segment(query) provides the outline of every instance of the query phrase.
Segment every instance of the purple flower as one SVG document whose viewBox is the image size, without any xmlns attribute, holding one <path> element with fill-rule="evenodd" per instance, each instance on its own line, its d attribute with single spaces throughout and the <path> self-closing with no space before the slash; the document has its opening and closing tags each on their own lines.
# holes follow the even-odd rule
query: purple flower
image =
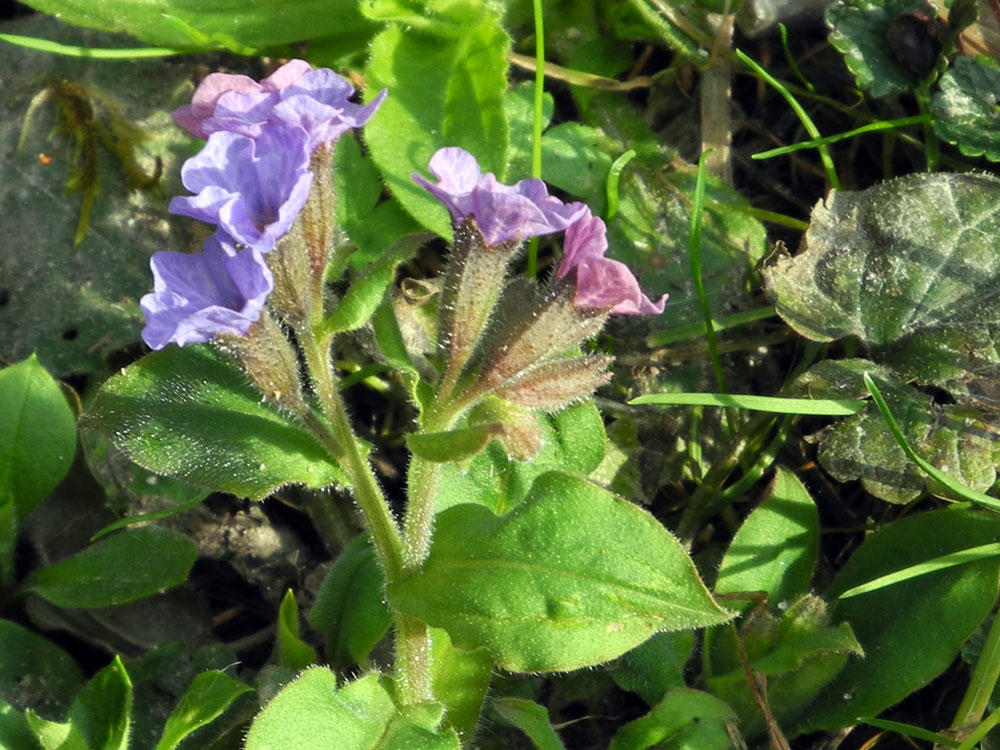
<svg viewBox="0 0 1000 750">
<path fill-rule="evenodd" d="M 158 350 L 173 342 L 182 347 L 189 343 L 206 342 L 221 333 L 244 334 L 259 317 L 273 285 L 273 278 L 259 251 L 253 248 L 237 251 L 233 243 L 220 233 L 206 240 L 204 252 L 192 254 L 162 251 L 152 255 L 150 265 L 154 278 L 154 292 L 143 296 L 139 304 L 147 320 L 141 336 L 151 349 Z"/>
<path fill-rule="evenodd" d="M 586 207 L 583 203 L 565 204 L 557 198 L 548 195 L 545 184 L 540 180 L 532 178 L 522 180 L 512 187 L 498 182 L 492 173 L 483 174 L 474 156 L 460 148 L 450 147 L 438 150 L 430 160 L 429 169 L 440 181 L 435 185 L 416 173 L 411 176 L 446 206 L 457 223 L 469 214 L 473 216 L 489 247 L 511 240 L 523 240 L 530 237 L 554 233 L 564 230 L 584 214 Z"/>
<path fill-rule="evenodd" d="M 169 211 L 218 225 L 235 241 L 266 253 L 273 249 L 277 240 L 287 232 L 308 198 L 312 179 L 306 133 L 298 128 L 273 123 L 255 139 L 229 132 L 212 133 L 201 152 L 186 161 L 182 169 L 182 184 L 197 195 L 173 198 Z"/>
<path fill-rule="evenodd" d="M 309 152 L 313 152 L 321 145 L 328 145 L 345 132 L 364 125 L 376 111 L 387 94 L 385 89 L 368 105 L 356 105 L 347 100 L 354 94 L 354 89 L 349 82 L 326 68 L 308 71 L 288 86 L 277 90 L 254 91 L 235 89 L 220 96 L 216 102 L 213 115 L 202 122 L 204 132 L 230 131 L 254 138 L 259 137 L 269 123 L 278 122 L 301 128 L 309 134 Z"/>
<path fill-rule="evenodd" d="M 289 87 L 312 69 L 308 62 L 295 59 L 276 69 L 272 75 L 258 82 L 246 76 L 215 73 L 208 75 L 198 86 L 192 98 L 192 103 L 176 110 L 173 115 L 175 122 L 198 138 L 207 139 L 208 133 L 202 127 L 205 120 L 214 114 L 218 100 L 225 94 L 231 91 L 257 93 L 278 92 Z"/>
<path fill-rule="evenodd" d="M 612 313 L 636 315 L 662 313 L 668 295 L 664 294 L 658 303 L 654 303 L 642 293 L 635 277 L 624 263 L 603 257 L 608 248 L 605 223 L 587 210 L 585 215 L 568 228 L 565 235 L 564 253 L 556 272 L 555 280 L 559 281 L 572 271 L 576 272 L 576 291 L 574 302 L 575 307 L 609 308 Z"/>
</svg>

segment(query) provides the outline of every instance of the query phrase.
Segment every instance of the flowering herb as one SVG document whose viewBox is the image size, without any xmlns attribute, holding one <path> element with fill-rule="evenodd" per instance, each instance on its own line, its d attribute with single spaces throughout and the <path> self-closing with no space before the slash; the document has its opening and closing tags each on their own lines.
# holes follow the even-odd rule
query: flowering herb
<svg viewBox="0 0 1000 750">
<path fill-rule="evenodd" d="M 155 354 L 108 383 L 93 410 L 95 422 L 145 466 L 197 484 L 261 499 L 283 483 L 300 482 L 319 491 L 335 481 L 350 489 L 361 512 L 378 566 L 370 594 L 394 626 L 396 683 L 391 697 L 379 681 L 356 680 L 342 689 L 384 691 L 357 702 L 383 701 L 392 722 L 430 706 L 445 716 L 431 668 L 431 626 L 445 629 L 456 646 L 489 655 L 480 678 L 484 687 L 494 666 L 516 671 L 548 671 L 590 666 L 618 657 L 657 631 L 723 623 L 731 616 L 715 604 L 681 545 L 653 517 L 585 479 L 603 457 L 606 433 L 589 396 L 610 379 L 610 357 L 581 354 L 581 344 L 600 331 L 611 313 L 655 313 L 664 309 L 644 296 L 625 265 L 605 258 L 605 226 L 581 203 L 562 203 L 537 179 L 502 185 L 461 148 L 442 148 L 430 161 L 437 183 L 413 177 L 446 205 L 454 220 L 454 245 L 428 330 L 440 355 L 418 371 L 405 367 L 418 409 L 416 430 L 406 438 L 410 452 L 404 517 L 397 522 L 342 400 L 333 357 L 337 334 L 371 324 L 386 363 L 414 362 L 396 306 L 383 304 L 399 264 L 413 255 L 424 237 L 406 236 L 338 299 L 330 280 L 336 232 L 328 144 L 375 114 L 384 92 L 365 108 L 347 102 L 354 89 L 331 72 L 289 63 L 260 84 L 234 76 L 207 81 L 177 118 L 208 138 L 205 147 L 182 168 L 182 182 L 194 195 L 173 199 L 170 210 L 218 226 L 201 253 L 158 252 L 153 256 L 154 292 L 143 297 L 144 339 L 151 348 L 211 342 L 224 356 L 198 349 Z M 438 514 L 446 463 L 488 458 L 491 442 L 514 463 L 540 461 L 569 435 L 578 458 L 540 475 L 513 510 L 503 517 L 467 501 Z M 566 252 L 553 283 L 507 276 L 524 238 L 565 231 Z M 415 733 L 421 747 L 460 747 L 452 715 Z M 556 412 L 575 402 L 577 424 L 560 436 L 536 412 Z M 309 680 L 328 696 L 336 683 L 330 670 L 315 668 L 284 690 L 296 691 Z M 267 721 L 250 727 L 246 746 L 252 750 L 288 744 L 263 738 Z M 150 404 L 151 413 L 123 421 L 115 398 Z M 155 373 L 171 362 L 189 368 L 182 388 Z M 334 495 L 316 492 L 309 513 L 329 520 Z M 297 671 L 315 661 L 314 651 L 297 647 L 280 652 L 295 653 Z M 281 622 L 295 623 L 294 597 L 282 604 Z M 146 378 L 140 394 L 119 392 Z M 239 369 L 238 385 L 226 384 L 233 366 Z M 226 405 L 244 419 L 225 420 Z M 149 378 L 163 383 L 150 398 Z M 289 625 L 278 638 L 299 638 Z"/>
<path fill-rule="evenodd" d="M 191 254 L 166 251 L 155 253 L 150 263 L 154 278 L 154 292 L 144 296 L 139 302 L 147 322 L 142 334 L 143 340 L 155 351 L 172 342 L 180 346 L 191 343 L 207 342 L 217 335 L 224 333 L 243 335 L 259 317 L 273 285 L 273 278 L 259 251 L 253 248 L 237 251 L 233 243 L 218 233 L 207 240 L 203 252 Z"/>
<path fill-rule="evenodd" d="M 489 248 L 513 240 L 521 241 L 531 237 L 551 234 L 564 230 L 584 214 L 586 207 L 581 203 L 565 204 L 557 198 L 549 195 L 546 186 L 541 180 L 530 178 L 522 180 L 513 186 L 501 184 L 492 173 L 483 173 L 475 158 L 461 148 L 447 147 L 436 152 L 429 162 L 430 172 L 440 180 L 435 185 L 418 174 L 411 175 L 416 182 L 424 187 L 447 207 L 455 222 L 472 215 Z"/>
</svg>

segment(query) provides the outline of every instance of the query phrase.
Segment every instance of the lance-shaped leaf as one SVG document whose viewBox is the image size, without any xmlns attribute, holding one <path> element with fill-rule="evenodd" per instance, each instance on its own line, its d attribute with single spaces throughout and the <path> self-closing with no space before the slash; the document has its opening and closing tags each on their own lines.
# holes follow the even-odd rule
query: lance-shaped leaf
<svg viewBox="0 0 1000 750">
<path fill-rule="evenodd" d="M 725 622 L 730 616 L 713 601 L 679 542 L 654 518 L 638 507 L 582 479 L 559 471 L 539 476 L 524 502 L 501 518 L 480 505 L 459 505 L 440 514 L 430 555 L 422 573 L 389 587 L 390 599 L 395 607 L 448 631 L 456 645 L 463 648 L 485 647 L 502 668 L 526 672 L 568 670 L 601 663 L 619 656 L 659 631 L 695 628 Z"/>
<path fill-rule="evenodd" d="M 67 607 L 107 607 L 128 602 L 163 591 L 184 582 L 197 556 L 197 546 L 182 533 L 167 529 L 145 527 L 109 536 L 72 556 L 34 572 L 22 584 L 23 589 L 37 594 L 57 605 Z"/>
<path fill-rule="evenodd" d="M 993 608 L 997 595 L 1000 558 L 992 557 L 940 570 L 839 601 L 832 613 L 834 620 L 849 623 L 867 656 L 863 659 L 852 659 L 799 720 L 795 732 L 846 726 L 860 716 L 874 716 L 929 682 L 950 666 L 964 643 Z M 967 548 L 993 542 L 1000 534 L 1000 517 L 952 508 L 899 519 L 867 538 L 838 575 L 827 594 L 832 601 L 849 589 L 884 575 Z"/>
<path fill-rule="evenodd" d="M 25 360 L 0 371 L 0 496 L 9 493 L 13 503 L 13 521 L 24 517 L 50 493 L 68 472 L 75 454 L 76 430 L 73 414 L 57 383 L 40 364 L 36 356 L 32 355 Z"/>
<path fill-rule="evenodd" d="M 211 722 L 219 716 L 242 694 L 252 691 L 251 687 L 218 670 L 210 670 L 198 674 L 167 719 L 161 738 L 156 746 L 156 750 L 172 750 L 189 734 Z"/>
<path fill-rule="evenodd" d="M 106 381 L 80 423 L 101 431 L 135 462 L 149 470 L 195 484 L 253 499 L 261 499 L 282 485 L 298 482 L 317 489 L 347 479 L 317 440 L 307 430 L 264 400 L 239 371 L 209 347 L 196 345 L 183 348 L 170 347 L 148 356 Z"/>
<path fill-rule="evenodd" d="M 873 360 L 888 365 L 901 375 L 948 389 L 956 398 L 1000 403 L 1000 348 L 1000 294 L 1000 179 L 984 174 L 913 174 L 858 192 L 834 193 L 814 209 L 803 252 L 793 258 L 780 259 L 764 273 L 765 282 L 780 315 L 803 335 L 819 342 L 855 335 L 869 348 Z"/>
</svg>

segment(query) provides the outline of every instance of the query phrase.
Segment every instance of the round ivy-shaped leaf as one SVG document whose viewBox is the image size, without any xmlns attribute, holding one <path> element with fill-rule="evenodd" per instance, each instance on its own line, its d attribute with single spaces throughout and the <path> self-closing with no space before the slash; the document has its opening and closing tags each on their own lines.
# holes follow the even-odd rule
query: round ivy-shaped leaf
<svg viewBox="0 0 1000 750">
<path fill-rule="evenodd" d="M 928 8 L 925 0 L 840 0 L 829 7 L 826 13 L 826 22 L 830 30 L 829 41 L 836 49 L 844 54 L 847 67 L 855 77 L 858 86 L 877 98 L 906 93 L 917 81 L 892 54 L 887 37 L 894 20 L 901 15 Z"/>
<path fill-rule="evenodd" d="M 814 208 L 804 243 L 805 250 L 793 258 L 782 258 L 764 272 L 765 284 L 779 314 L 800 334 L 820 342 L 855 336 L 870 350 L 870 358 L 889 367 L 904 378 L 948 389 L 954 397 L 973 406 L 981 402 L 1000 407 L 1000 296 L 996 291 L 1000 282 L 1000 179 L 987 174 L 912 174 L 862 191 L 833 193 Z"/>
<path fill-rule="evenodd" d="M 935 130 L 942 139 L 957 145 L 962 153 L 968 156 L 984 156 L 992 161 L 1000 161 L 1000 111 L 997 106 L 1000 92 L 1000 65 L 991 58 L 960 56 L 942 77 L 939 90 L 932 100 L 931 109 L 935 116 L 934 123 Z"/>
</svg>

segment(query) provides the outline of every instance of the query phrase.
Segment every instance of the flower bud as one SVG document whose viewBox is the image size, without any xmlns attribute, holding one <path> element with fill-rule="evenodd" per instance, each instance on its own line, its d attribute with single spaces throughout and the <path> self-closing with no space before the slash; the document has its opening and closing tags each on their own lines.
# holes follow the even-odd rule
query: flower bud
<svg viewBox="0 0 1000 750">
<path fill-rule="evenodd" d="M 486 328 L 502 288 L 508 266 L 519 246 L 519 242 L 511 241 L 488 247 L 473 218 L 467 217 L 454 226 L 454 246 L 447 268 L 440 303 L 439 341 L 446 364 L 446 371 L 455 379 L 469 359 Z"/>
<path fill-rule="evenodd" d="M 468 420 L 471 426 L 486 424 L 497 425 L 495 437 L 501 444 L 508 456 L 517 461 L 529 461 L 536 457 L 544 446 L 544 435 L 535 416 L 525 408 L 509 401 L 491 396 L 483 400 L 470 412 Z"/>
<path fill-rule="evenodd" d="M 245 335 L 224 334 L 217 336 L 214 342 L 220 348 L 237 358 L 249 377 L 267 400 L 296 414 L 304 414 L 309 408 L 303 400 L 298 360 L 293 346 L 270 314 L 265 311 Z"/>
<path fill-rule="evenodd" d="M 494 343 L 490 351 L 484 352 L 485 365 L 474 390 L 486 392 L 509 385 L 521 375 L 568 352 L 599 332 L 610 314 L 608 308 L 591 308 L 577 307 L 574 303 L 575 287 L 573 283 L 562 282 L 556 284 L 540 301 L 525 310 L 519 319 L 510 321 L 507 327 L 509 332 Z"/>
<path fill-rule="evenodd" d="M 613 357 L 596 357 L 589 356 L 558 361 L 535 368 L 516 380 L 513 384 L 499 391 L 498 396 L 528 408 L 549 411 L 557 411 L 575 401 L 586 399 L 599 387 L 610 381 L 612 375 L 607 369 L 613 361 Z"/>
</svg>

